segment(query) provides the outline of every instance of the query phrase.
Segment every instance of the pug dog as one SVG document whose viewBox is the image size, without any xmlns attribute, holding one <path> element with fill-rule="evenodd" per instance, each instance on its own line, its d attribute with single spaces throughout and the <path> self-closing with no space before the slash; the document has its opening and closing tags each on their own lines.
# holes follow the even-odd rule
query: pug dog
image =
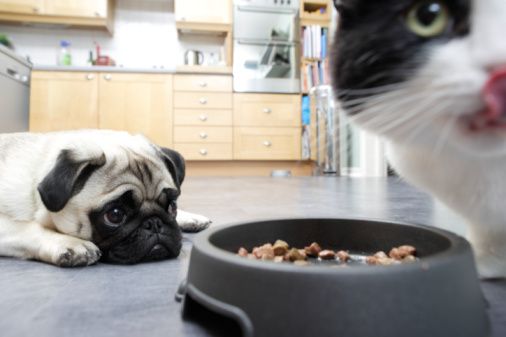
<svg viewBox="0 0 506 337">
<path fill-rule="evenodd" d="M 38 260 L 64 267 L 92 265 L 100 259 L 114 263 L 129 264 L 177 257 L 180 252 L 182 235 L 181 230 L 194 232 L 207 228 L 211 221 L 203 216 L 177 210 L 177 203 L 185 173 L 185 163 L 183 157 L 175 151 L 154 145 L 141 135 L 131 135 L 125 132 L 98 130 L 83 130 L 40 134 L 32 133 L 0 134 L 0 255 Z"/>
</svg>

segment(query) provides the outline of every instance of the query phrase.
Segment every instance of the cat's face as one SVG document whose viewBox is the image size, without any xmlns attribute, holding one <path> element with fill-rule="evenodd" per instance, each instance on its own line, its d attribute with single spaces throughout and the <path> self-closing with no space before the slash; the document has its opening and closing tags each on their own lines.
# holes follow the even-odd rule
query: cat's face
<svg viewBox="0 0 506 337">
<path fill-rule="evenodd" d="M 334 46 L 332 75 L 336 92 L 348 114 L 361 126 L 394 141 L 437 149 L 442 147 L 456 149 L 475 156 L 493 156 L 506 154 L 506 0 L 335 0 L 340 14 L 340 23 Z"/>
</svg>

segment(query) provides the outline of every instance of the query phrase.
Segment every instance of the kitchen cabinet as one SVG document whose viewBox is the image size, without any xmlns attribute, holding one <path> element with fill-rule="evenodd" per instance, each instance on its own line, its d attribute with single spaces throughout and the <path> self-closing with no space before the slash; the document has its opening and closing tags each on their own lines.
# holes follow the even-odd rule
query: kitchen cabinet
<svg viewBox="0 0 506 337">
<path fill-rule="evenodd" d="M 234 159 L 245 160 L 300 160 L 301 146 L 301 130 L 298 128 L 268 128 L 246 127 L 236 127 L 234 130 Z"/>
<path fill-rule="evenodd" d="M 235 93 L 234 98 L 234 159 L 247 160 L 301 160 L 301 107 L 299 95 L 272 94 L 249 94 Z"/>
<path fill-rule="evenodd" d="M 98 100 L 98 81 L 97 74 L 93 73 L 75 72 L 33 72 L 31 82 L 30 115 L 30 131 L 41 132 L 87 128 L 98 128 L 98 112 L 97 108 Z"/>
<path fill-rule="evenodd" d="M 160 74 L 138 74 L 100 73 L 99 78 L 99 99 L 98 110 L 99 120 L 98 127 L 104 129 L 124 130 L 133 133 L 142 133 L 155 143 L 162 146 L 172 147 L 172 75 Z"/>
<path fill-rule="evenodd" d="M 106 0 L 46 0 L 44 10 L 44 14 L 50 15 L 74 17 L 91 17 L 104 18 L 107 16 L 108 6 L 108 1 Z"/>
<path fill-rule="evenodd" d="M 231 160 L 233 156 L 233 138 L 232 115 L 233 100 L 231 76 L 199 75 L 174 75 L 174 148 L 179 151 L 189 160 Z"/>
<path fill-rule="evenodd" d="M 34 14 L 41 13 L 44 7 L 44 2 L 47 0 L 0 0 L 0 12 L 11 13 L 30 14 Z"/>
<path fill-rule="evenodd" d="M 175 13 L 176 21 L 178 21 L 224 24 L 230 24 L 232 21 L 232 0 L 175 0 Z"/>
<path fill-rule="evenodd" d="M 172 147 L 172 74 L 125 74 L 115 73 L 49 72 L 33 71 L 32 76 L 32 84 L 30 106 L 30 131 L 40 132 L 89 128 L 124 130 L 134 133 L 142 133 L 154 142 L 162 146 Z"/>
<path fill-rule="evenodd" d="M 21 0 L 17 1 L 11 0 L 0 0 L 0 21 L 5 22 L 28 23 L 60 24 L 65 26 L 86 27 L 105 28 L 112 33 L 113 29 L 114 11 L 114 6 L 115 0 Z"/>
</svg>

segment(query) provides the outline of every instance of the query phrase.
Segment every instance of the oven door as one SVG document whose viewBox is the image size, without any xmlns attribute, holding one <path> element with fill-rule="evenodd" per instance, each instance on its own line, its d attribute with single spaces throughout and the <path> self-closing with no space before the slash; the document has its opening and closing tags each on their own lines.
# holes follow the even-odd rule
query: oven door
<svg viewBox="0 0 506 337">
<path fill-rule="evenodd" d="M 286 8 L 282 9 L 278 8 L 260 7 L 238 5 L 234 7 L 234 39 L 261 40 L 270 41 L 272 40 L 290 42 L 299 42 L 300 36 L 298 20 L 298 9 L 292 8 Z"/>
<path fill-rule="evenodd" d="M 275 41 L 265 42 L 250 40 L 239 39 L 234 41 L 234 65 L 233 69 L 234 79 L 234 90 L 238 92 L 253 92 L 296 93 L 300 92 L 299 44 Z"/>
</svg>

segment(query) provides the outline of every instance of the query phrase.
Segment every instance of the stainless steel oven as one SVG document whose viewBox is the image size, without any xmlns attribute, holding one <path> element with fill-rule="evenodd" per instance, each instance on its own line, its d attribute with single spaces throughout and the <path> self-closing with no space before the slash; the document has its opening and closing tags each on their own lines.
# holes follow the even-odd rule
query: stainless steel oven
<svg viewBox="0 0 506 337">
<path fill-rule="evenodd" d="M 234 60 L 233 64 L 234 90 L 238 92 L 262 92 L 285 93 L 300 93 L 300 39 L 299 16 L 299 0 L 234 0 Z"/>
</svg>

